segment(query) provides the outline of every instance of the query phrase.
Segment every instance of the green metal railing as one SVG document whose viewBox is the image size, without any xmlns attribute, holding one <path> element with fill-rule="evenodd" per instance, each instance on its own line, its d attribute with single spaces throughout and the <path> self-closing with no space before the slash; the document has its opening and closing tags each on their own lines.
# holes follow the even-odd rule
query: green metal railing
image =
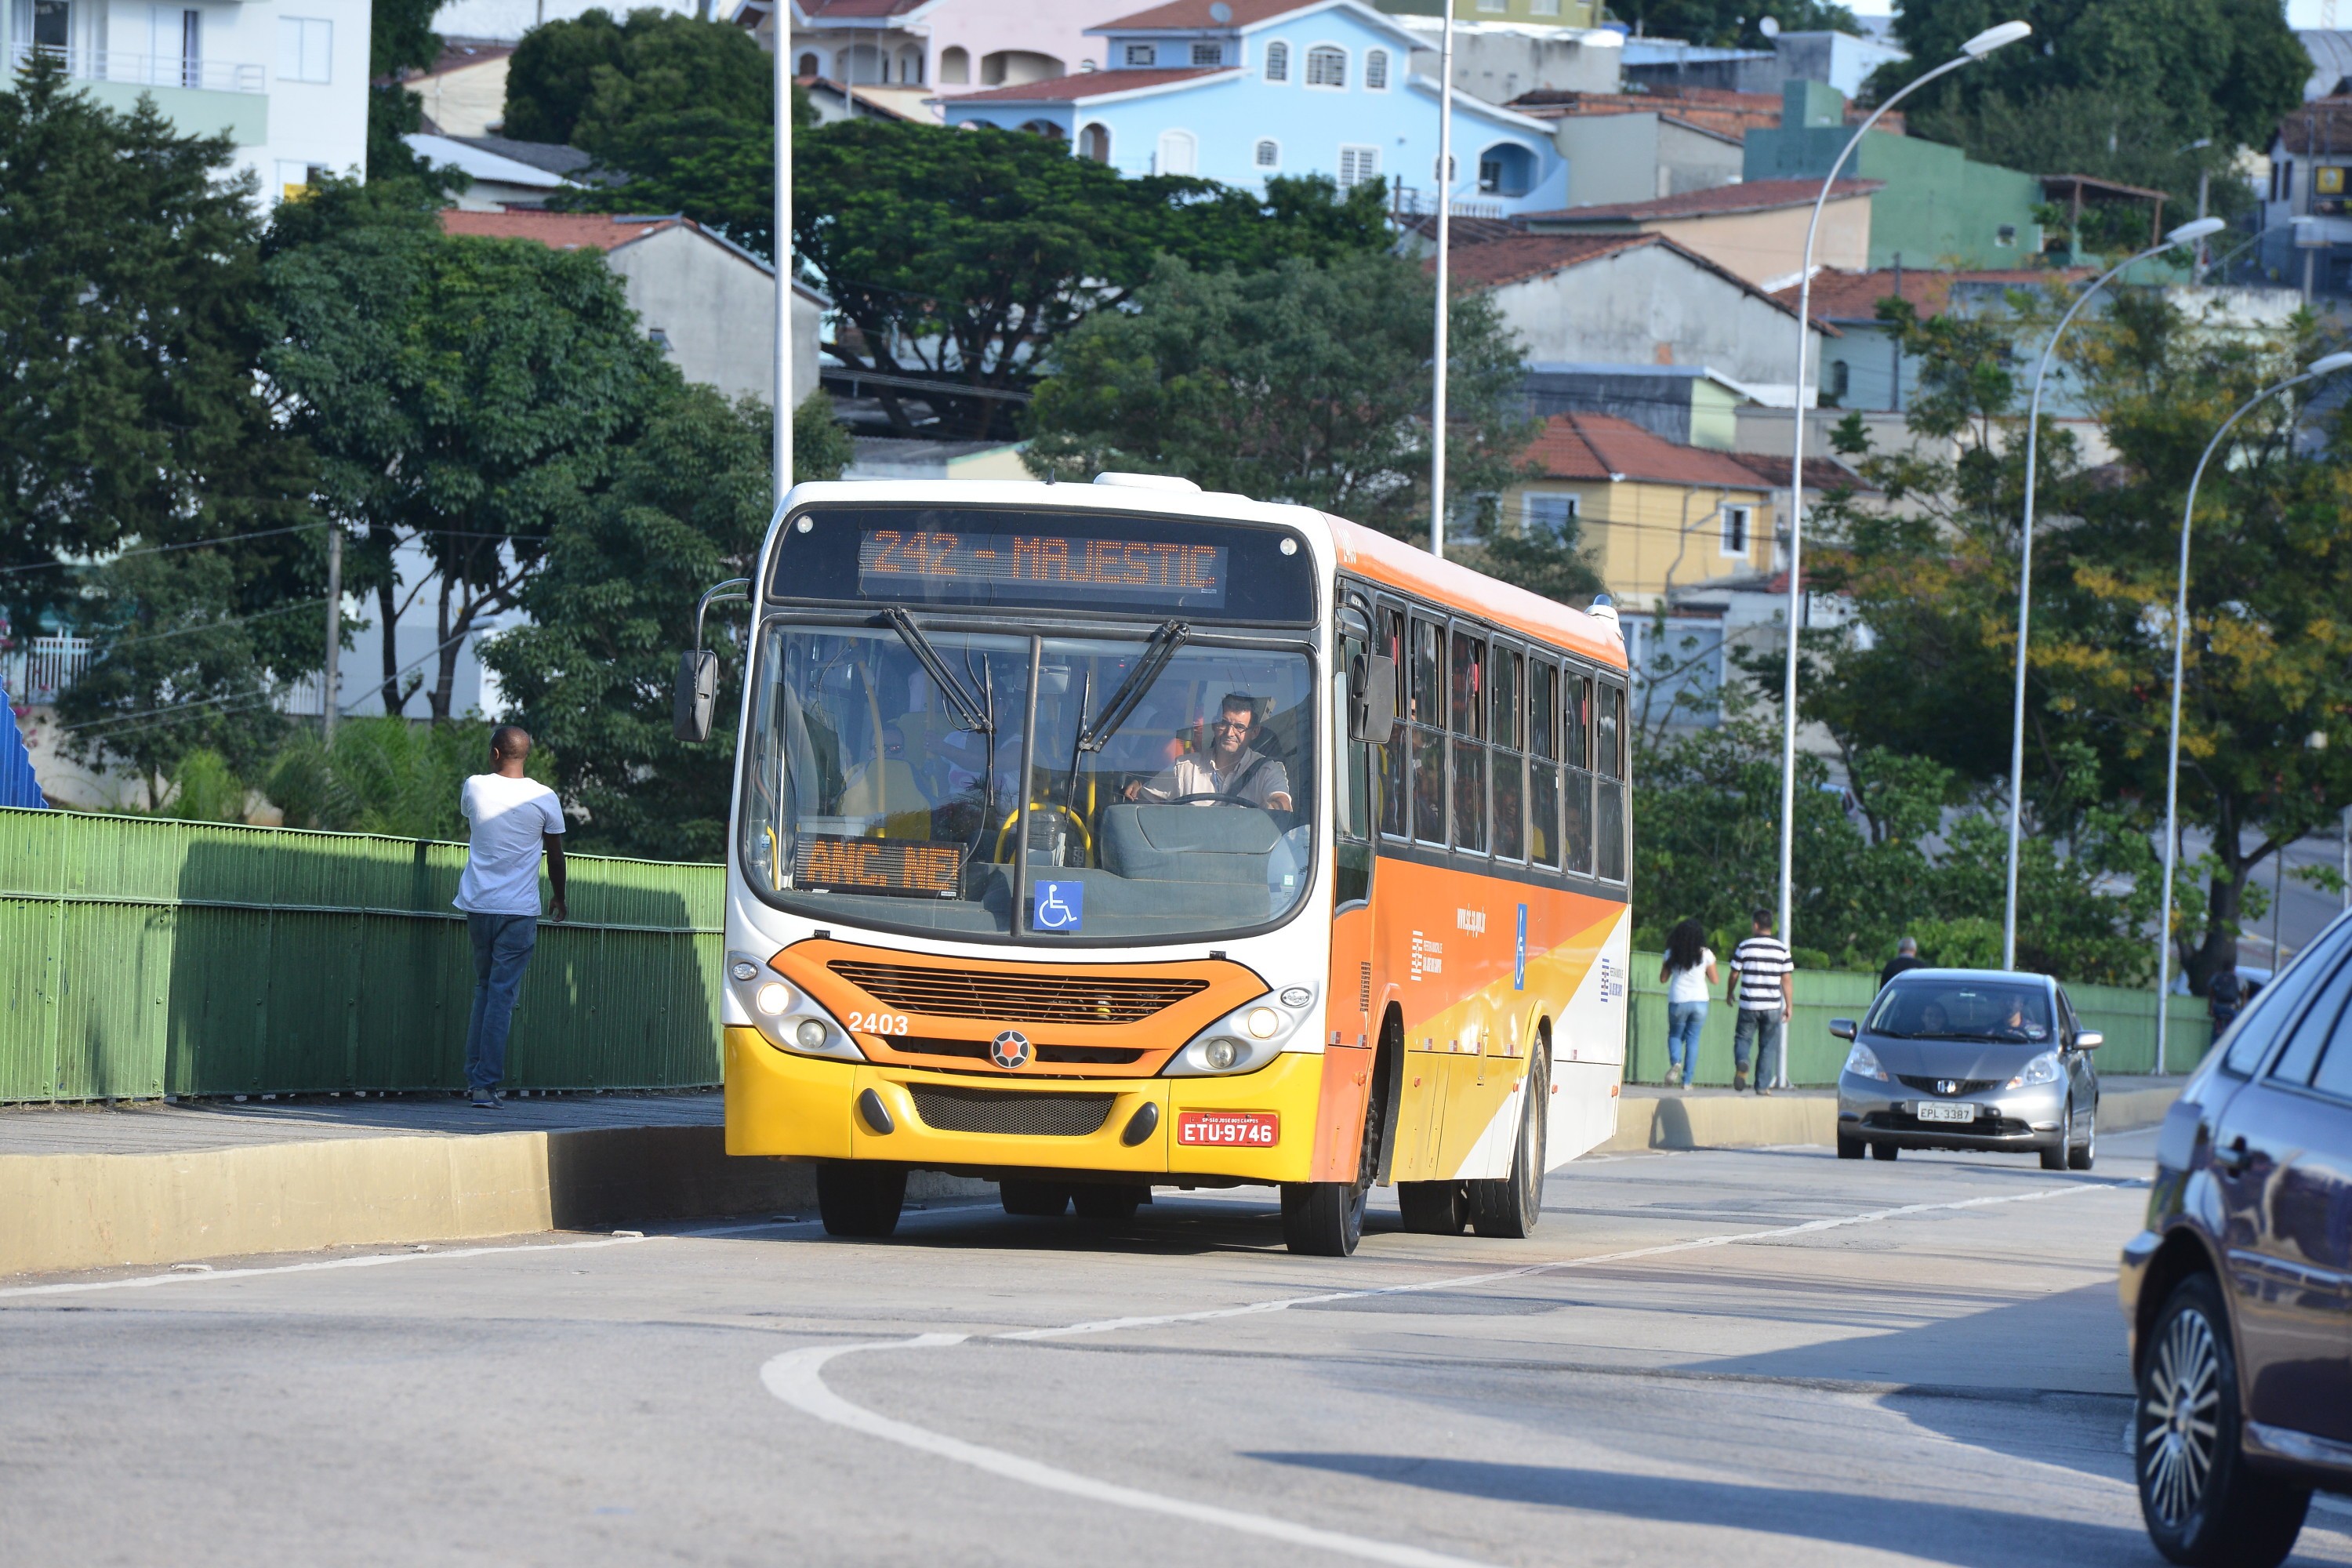
<svg viewBox="0 0 2352 1568">
<path fill-rule="evenodd" d="M 41 811 L 0 811 L 0 1102 L 298 1092 L 459 1089 L 474 975 L 462 914 L 450 906 L 467 854 L 461 844 Z M 569 924 L 542 924 L 509 1040 L 508 1083 L 528 1089 L 666 1089 L 719 1083 L 718 1010 L 723 868 L 568 856 Z"/>
<path fill-rule="evenodd" d="M 1793 1016 L 1788 1027 L 1790 1080 L 1800 1086 L 1833 1085 L 1850 1047 L 1828 1033 L 1832 1017 L 1860 1018 L 1877 992 L 1876 975 L 1855 972 L 1801 970 L 1795 975 Z M 2155 991 L 2068 983 L 2066 990 L 2084 1026 L 2105 1035 L 2094 1061 L 2107 1075 L 2149 1074 L 2155 1071 Z M 1632 1035 L 1626 1076 L 1629 1082 L 1662 1083 L 1667 1071 L 1665 986 L 1657 980 L 1664 955 L 1636 952 L 1633 958 Z M 1700 1038 L 1698 1084 L 1728 1085 L 1733 1078 L 1734 1011 L 1717 986 Z M 2202 999 L 2177 995 L 2170 1000 L 2168 1068 L 2184 1073 L 2200 1060 L 2210 1044 L 2210 1027 Z"/>
</svg>

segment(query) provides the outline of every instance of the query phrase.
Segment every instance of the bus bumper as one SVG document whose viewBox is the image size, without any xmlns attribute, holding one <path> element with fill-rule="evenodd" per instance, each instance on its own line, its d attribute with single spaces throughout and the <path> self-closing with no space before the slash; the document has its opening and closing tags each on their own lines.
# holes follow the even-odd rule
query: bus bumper
<svg viewBox="0 0 2352 1568">
<path fill-rule="evenodd" d="M 801 1056 L 772 1047 L 753 1028 L 725 1028 L 726 1148 L 730 1154 L 788 1158 L 866 1160 L 965 1172 L 1052 1169 L 1144 1176 L 1171 1183 L 1195 1176 L 1271 1184 L 1309 1180 L 1323 1065 L 1320 1055 L 1285 1052 L 1265 1069 L 1234 1078 L 1032 1079 L 933 1072 Z M 920 1083 L 966 1089 L 1005 1089 L 1113 1095 L 1113 1105 L 1098 1131 L 1080 1136 L 1034 1136 L 947 1131 L 924 1124 L 908 1089 Z M 1271 1147 L 1203 1147 L 1179 1142 L 1177 1129 L 1181 1113 L 1197 1110 L 1270 1113 L 1278 1119 L 1278 1136 Z M 861 1092 L 874 1089 L 894 1126 L 887 1135 L 875 1132 L 855 1109 Z M 1130 1146 L 1123 1137 L 1145 1105 L 1157 1108 L 1157 1123 L 1149 1136 Z"/>
</svg>

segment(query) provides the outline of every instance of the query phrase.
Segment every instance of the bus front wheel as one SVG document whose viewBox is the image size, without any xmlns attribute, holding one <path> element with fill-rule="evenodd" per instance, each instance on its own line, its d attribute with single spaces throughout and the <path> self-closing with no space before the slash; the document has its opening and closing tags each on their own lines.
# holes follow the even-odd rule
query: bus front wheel
<svg viewBox="0 0 2352 1568">
<path fill-rule="evenodd" d="M 908 1173 L 904 1167 L 874 1163 L 829 1161 L 818 1164 L 817 1185 L 820 1213 L 826 1234 L 838 1237 L 881 1238 L 893 1235 L 903 1207 Z"/>
<path fill-rule="evenodd" d="M 1382 1155 L 1388 1108 L 1388 1076 L 1393 1058 L 1385 1032 L 1367 1100 L 1356 1176 L 1353 1181 L 1283 1184 L 1280 1190 L 1285 1239 L 1289 1250 L 1297 1255 L 1339 1257 L 1352 1255 L 1360 1243 L 1370 1189 L 1377 1178 Z"/>
</svg>

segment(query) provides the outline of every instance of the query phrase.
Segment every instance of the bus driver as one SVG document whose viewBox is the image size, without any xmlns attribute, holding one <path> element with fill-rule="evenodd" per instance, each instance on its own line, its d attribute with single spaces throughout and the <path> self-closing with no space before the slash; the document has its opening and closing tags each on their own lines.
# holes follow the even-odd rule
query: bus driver
<svg viewBox="0 0 2352 1568">
<path fill-rule="evenodd" d="M 1246 745 L 1257 723 L 1255 700 L 1246 694 L 1232 693 L 1223 697 L 1219 719 L 1209 727 L 1211 747 L 1205 756 L 1196 748 L 1185 752 L 1148 784 L 1129 783 L 1124 795 L 1130 801 L 1160 802 L 1211 795 L 1226 796 L 1271 810 L 1287 812 L 1293 809 L 1283 763 Z"/>
</svg>

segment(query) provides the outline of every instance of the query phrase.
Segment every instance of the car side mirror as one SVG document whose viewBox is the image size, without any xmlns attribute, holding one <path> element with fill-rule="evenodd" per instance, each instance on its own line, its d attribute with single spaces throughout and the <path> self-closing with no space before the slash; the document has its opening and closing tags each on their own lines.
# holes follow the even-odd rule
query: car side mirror
<svg viewBox="0 0 2352 1568">
<path fill-rule="evenodd" d="M 1384 746 L 1393 734 L 1396 716 L 1394 659 L 1383 655 L 1368 655 L 1352 661 L 1349 670 L 1349 734 L 1351 741 Z"/>
<path fill-rule="evenodd" d="M 2104 1043 L 2104 1034 L 2098 1031 L 2083 1030 L 2077 1033 L 2074 1041 L 2075 1049 L 2089 1050 L 2096 1048 Z"/>
<path fill-rule="evenodd" d="M 1854 1020 L 1846 1018 L 1832 1018 L 1829 1024 L 1829 1031 L 1833 1037 L 1852 1041 L 1857 1034 L 1857 1026 Z"/>
<path fill-rule="evenodd" d="M 674 711 L 674 732 L 677 740 L 694 744 L 708 741 L 710 733 L 715 710 L 719 663 L 717 652 L 706 648 L 681 653 L 675 690 Z"/>
</svg>

